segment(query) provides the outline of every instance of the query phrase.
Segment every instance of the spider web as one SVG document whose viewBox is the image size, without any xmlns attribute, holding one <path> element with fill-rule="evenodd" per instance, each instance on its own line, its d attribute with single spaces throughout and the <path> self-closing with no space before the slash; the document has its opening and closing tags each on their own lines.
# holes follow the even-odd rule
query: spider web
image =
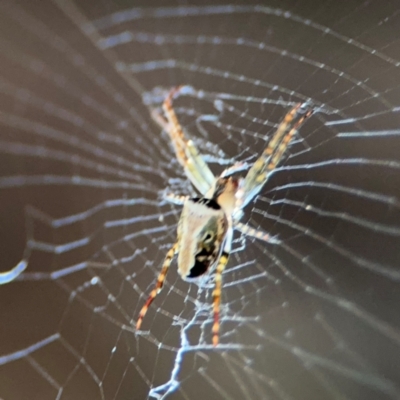
<svg viewBox="0 0 400 400">
<path fill-rule="evenodd" d="M 271 1 L 259 6 L 242 3 L 134 2 L 110 0 L 95 1 L 47 0 L 39 2 L 0 2 L 0 71 L 1 235 L 2 272 L 16 266 L 25 271 L 13 282 L 1 287 L 0 399 L 247 399 L 400 399 L 399 246 L 400 227 L 399 10 L 397 2 L 349 2 Z M 153 285 L 167 251 L 174 242 L 180 207 L 165 201 L 165 193 L 195 194 L 174 156 L 168 137 L 151 119 L 151 110 L 159 107 L 167 90 L 182 83 L 194 88 L 178 98 L 174 105 L 182 125 L 216 174 L 238 160 L 251 164 L 264 147 L 283 115 L 295 102 L 311 100 L 318 111 L 309 119 L 259 196 L 247 206 L 242 222 L 279 238 L 279 244 L 269 244 L 235 233 L 232 256 L 223 277 L 221 344 L 217 350 L 211 346 L 212 308 L 212 280 L 199 286 L 181 281 L 173 263 L 165 285 L 143 321 L 143 332 L 134 332 L 138 314 Z"/>
</svg>

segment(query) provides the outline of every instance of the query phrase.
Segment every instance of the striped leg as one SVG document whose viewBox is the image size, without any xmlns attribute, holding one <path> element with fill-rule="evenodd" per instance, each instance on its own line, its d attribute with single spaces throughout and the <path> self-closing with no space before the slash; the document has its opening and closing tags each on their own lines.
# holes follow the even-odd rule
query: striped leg
<svg viewBox="0 0 400 400">
<path fill-rule="evenodd" d="M 217 346 L 219 342 L 219 332 L 220 324 L 219 319 L 220 311 L 222 279 L 222 274 L 228 262 L 229 258 L 229 252 L 223 251 L 220 258 L 216 269 L 215 282 L 215 287 L 213 293 L 213 304 L 214 320 L 212 329 L 213 339 L 213 345 Z"/>
<path fill-rule="evenodd" d="M 179 94 L 192 94 L 194 89 L 188 86 L 180 86 L 172 89 L 166 97 L 163 104 L 163 110 L 167 120 L 153 109 L 152 116 L 154 121 L 164 129 L 169 135 L 175 150 L 177 159 L 184 169 L 186 175 L 201 194 L 205 195 L 213 185 L 215 178 L 210 169 L 203 159 L 192 141 L 188 140 L 173 108 L 173 101 Z"/>
<path fill-rule="evenodd" d="M 188 196 L 183 195 L 179 195 L 172 193 L 165 193 L 163 197 L 164 197 L 164 199 L 170 203 L 178 205 L 183 205 Z"/>
<path fill-rule="evenodd" d="M 228 262 L 230 254 L 233 236 L 233 231 L 231 222 L 230 220 L 228 230 L 226 236 L 223 250 L 218 262 L 216 270 L 215 279 L 215 287 L 213 293 L 213 308 L 214 320 L 212 329 L 213 341 L 213 345 L 217 346 L 219 342 L 220 317 L 220 308 L 222 289 L 222 274 Z"/>
<path fill-rule="evenodd" d="M 239 197 L 241 197 L 241 203 L 240 207 L 243 208 L 252 199 L 257 195 L 267 180 L 271 171 L 273 171 L 281 160 L 290 143 L 298 130 L 307 118 L 311 115 L 313 111 L 307 103 L 298 104 L 290 111 L 286 115 L 278 127 L 276 132 L 270 141 L 267 147 L 261 155 L 255 162 L 249 171 L 243 183 Z"/>
<path fill-rule="evenodd" d="M 271 236 L 267 233 L 261 230 L 258 230 L 242 223 L 238 222 L 237 222 L 235 226 L 235 230 L 236 229 L 242 233 L 247 236 L 250 236 L 263 241 L 273 244 L 279 244 L 280 240 L 275 236 Z"/>
<path fill-rule="evenodd" d="M 168 252 L 165 259 L 162 269 L 158 277 L 157 282 L 155 287 L 150 294 L 146 302 L 140 311 L 136 326 L 136 329 L 139 330 L 141 326 L 143 319 L 146 314 L 148 309 L 153 301 L 157 295 L 161 291 L 167 273 L 172 260 L 177 250 L 178 246 L 178 242 L 173 245 L 173 246 Z"/>
</svg>

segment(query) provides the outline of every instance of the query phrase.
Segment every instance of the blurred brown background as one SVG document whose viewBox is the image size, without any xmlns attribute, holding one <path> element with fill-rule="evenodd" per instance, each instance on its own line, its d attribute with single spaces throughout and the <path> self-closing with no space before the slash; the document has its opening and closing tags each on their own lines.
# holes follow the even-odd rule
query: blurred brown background
<svg viewBox="0 0 400 400">
<path fill-rule="evenodd" d="M 23 259 L 29 261 L 26 271 L 14 282 L 0 287 L 0 399 L 9 400 L 147 399 L 150 392 L 160 399 L 400 399 L 399 248 L 400 221 L 399 208 L 399 73 L 400 67 L 399 4 L 395 2 L 269 1 L 257 6 L 242 2 L 134 1 L 3 1 L 0 5 L 0 237 L 1 271 L 7 271 Z M 221 349 L 211 349 L 211 291 L 180 281 L 173 265 L 165 287 L 149 311 L 142 328 L 150 333 L 135 334 L 136 317 L 154 282 L 166 252 L 174 240 L 180 208 L 162 200 L 163 189 L 184 194 L 194 194 L 175 159 L 167 137 L 151 120 L 149 107 L 158 106 L 154 88 L 167 89 L 182 83 L 205 92 L 205 98 L 183 97 L 176 102 L 178 116 L 217 174 L 234 160 L 254 161 L 290 104 L 311 98 L 320 111 L 303 127 L 282 168 L 273 175 L 256 201 L 248 205 L 243 221 L 280 237 L 282 244 L 277 246 L 235 236 L 234 251 L 224 278 Z"/>
</svg>

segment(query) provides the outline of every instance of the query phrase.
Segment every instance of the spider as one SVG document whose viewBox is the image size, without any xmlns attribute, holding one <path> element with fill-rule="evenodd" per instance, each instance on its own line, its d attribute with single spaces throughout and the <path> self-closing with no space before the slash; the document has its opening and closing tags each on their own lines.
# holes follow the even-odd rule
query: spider
<svg viewBox="0 0 400 400">
<path fill-rule="evenodd" d="M 219 319 L 222 284 L 222 274 L 228 262 L 233 236 L 233 230 L 236 229 L 243 233 L 271 243 L 276 243 L 276 239 L 267 234 L 240 223 L 243 208 L 258 194 L 283 157 L 291 141 L 302 124 L 314 112 L 308 103 L 298 104 L 286 114 L 263 152 L 250 168 L 245 178 L 239 177 L 237 173 L 244 169 L 244 163 L 237 163 L 222 172 L 219 177 L 215 177 L 191 140 L 187 140 L 173 108 L 173 100 L 179 95 L 193 93 L 194 88 L 187 86 L 180 86 L 172 89 L 165 98 L 163 105 L 164 117 L 158 112 L 154 110 L 152 114 L 153 118 L 169 135 L 177 158 L 189 180 L 200 193 L 202 197 L 196 197 L 169 195 L 175 203 L 183 204 L 183 208 L 177 230 L 177 240 L 167 253 L 155 286 L 141 310 L 135 328 L 139 330 L 148 308 L 161 290 L 172 260 L 177 253 L 178 274 L 186 281 L 191 281 L 202 276 L 215 267 L 215 287 L 213 291 L 213 307 L 214 319 L 212 329 L 213 346 L 218 346 L 220 325 Z"/>
</svg>

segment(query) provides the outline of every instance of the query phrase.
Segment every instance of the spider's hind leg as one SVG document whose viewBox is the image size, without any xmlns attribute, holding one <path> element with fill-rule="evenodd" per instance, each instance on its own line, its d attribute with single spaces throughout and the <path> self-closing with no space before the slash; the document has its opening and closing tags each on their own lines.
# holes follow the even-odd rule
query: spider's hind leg
<svg viewBox="0 0 400 400">
<path fill-rule="evenodd" d="M 177 251 L 178 247 L 178 242 L 176 242 L 168 252 L 165 258 L 165 260 L 160 273 L 158 276 L 155 288 L 151 292 L 147 300 L 141 310 L 136 324 L 136 330 L 140 329 L 143 319 L 147 312 L 151 304 L 161 290 L 163 286 L 167 273 L 173 258 Z"/>
<path fill-rule="evenodd" d="M 176 157 L 178 161 L 184 169 L 186 176 L 190 179 L 192 183 L 201 194 L 205 195 L 213 184 L 215 177 L 206 163 L 201 156 L 193 141 L 188 139 L 180 123 L 173 107 L 173 101 L 180 95 L 185 95 L 195 93 L 194 89 L 187 86 L 179 86 L 170 90 L 163 103 L 162 107 L 165 117 L 161 115 L 157 109 L 152 109 L 151 115 L 154 121 L 164 130 L 168 133 L 174 148 Z"/>
</svg>

